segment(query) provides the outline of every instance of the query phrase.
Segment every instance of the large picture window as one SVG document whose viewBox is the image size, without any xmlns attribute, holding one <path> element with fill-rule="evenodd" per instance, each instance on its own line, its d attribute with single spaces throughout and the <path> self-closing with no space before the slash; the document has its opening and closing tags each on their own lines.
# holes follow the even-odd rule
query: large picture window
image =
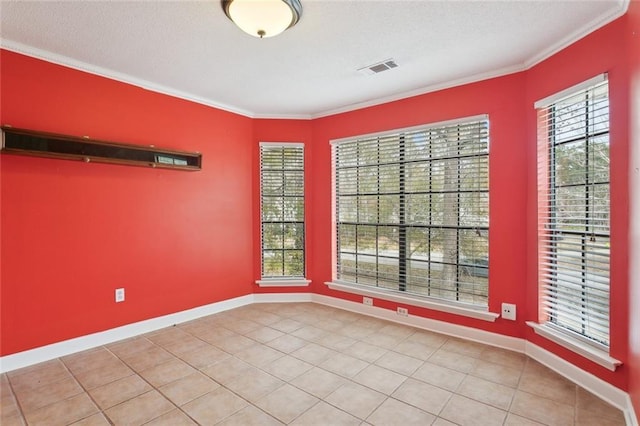
<svg viewBox="0 0 640 426">
<path fill-rule="evenodd" d="M 304 211 L 304 145 L 295 143 L 260 143 L 261 226 L 262 279 L 291 278 L 303 278 L 305 274 L 305 234 Z"/>
<path fill-rule="evenodd" d="M 489 266 L 488 256 L 489 206 L 488 170 L 489 152 L 488 119 L 482 117 L 382 134 L 332 141 L 335 191 L 336 229 L 336 282 L 361 285 L 406 294 L 440 299 L 483 307 L 487 306 Z"/>
<path fill-rule="evenodd" d="M 609 344 L 609 266 L 610 244 L 609 220 L 610 204 L 609 165 L 609 114 L 608 83 L 604 75 L 536 105 L 538 114 L 539 280 L 541 290 L 540 312 L 542 323 L 559 329 L 574 338 L 607 348 Z"/>
</svg>

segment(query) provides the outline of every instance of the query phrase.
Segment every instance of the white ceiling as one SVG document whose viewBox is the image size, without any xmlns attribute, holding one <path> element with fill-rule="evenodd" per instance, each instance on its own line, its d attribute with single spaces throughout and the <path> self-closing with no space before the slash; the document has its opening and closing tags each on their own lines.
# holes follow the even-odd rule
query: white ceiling
<svg viewBox="0 0 640 426">
<path fill-rule="evenodd" d="M 273 38 L 258 39 L 241 32 L 224 14 L 220 1 L 12 1 L 0 0 L 0 44 L 5 48 L 151 89 L 253 117 L 313 118 L 525 69 L 603 25 L 624 14 L 630 0 L 513 0 L 509 1 L 303 0 L 303 15 L 298 25 Z M 374 75 L 362 75 L 357 69 L 392 57 L 400 67 Z"/>
</svg>

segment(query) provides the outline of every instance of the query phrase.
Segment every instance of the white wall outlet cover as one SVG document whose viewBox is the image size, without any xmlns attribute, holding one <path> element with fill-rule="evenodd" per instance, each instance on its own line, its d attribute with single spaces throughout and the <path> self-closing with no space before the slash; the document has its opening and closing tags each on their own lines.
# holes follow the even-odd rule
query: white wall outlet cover
<svg viewBox="0 0 640 426">
<path fill-rule="evenodd" d="M 501 315 L 503 319 L 516 321 L 516 304 L 502 303 Z"/>
<path fill-rule="evenodd" d="M 115 303 L 122 302 L 125 300 L 125 289 L 123 288 L 119 288 L 115 290 Z"/>
</svg>

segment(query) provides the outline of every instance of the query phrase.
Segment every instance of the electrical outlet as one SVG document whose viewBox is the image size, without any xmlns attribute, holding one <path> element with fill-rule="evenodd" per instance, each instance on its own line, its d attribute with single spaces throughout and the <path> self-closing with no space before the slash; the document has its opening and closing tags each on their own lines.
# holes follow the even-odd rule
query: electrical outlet
<svg viewBox="0 0 640 426">
<path fill-rule="evenodd" d="M 398 307 L 397 310 L 397 314 L 403 316 L 408 316 L 408 309 L 406 308 Z"/>
<path fill-rule="evenodd" d="M 363 297 L 363 303 L 364 305 L 373 306 L 373 299 L 369 297 Z"/>
<path fill-rule="evenodd" d="M 514 304 L 502 303 L 502 318 L 507 320 L 511 320 L 515 321 L 516 319 L 516 305 Z"/>
<path fill-rule="evenodd" d="M 125 301 L 125 289 L 123 288 L 119 288 L 115 290 L 115 302 L 117 303 Z"/>
</svg>

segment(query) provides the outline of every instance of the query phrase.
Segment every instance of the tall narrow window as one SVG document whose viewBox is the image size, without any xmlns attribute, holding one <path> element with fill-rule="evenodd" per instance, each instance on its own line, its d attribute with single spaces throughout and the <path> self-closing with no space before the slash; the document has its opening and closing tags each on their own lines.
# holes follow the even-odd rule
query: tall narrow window
<svg viewBox="0 0 640 426">
<path fill-rule="evenodd" d="M 487 308 L 489 267 L 488 254 L 489 209 L 488 174 L 488 120 L 484 118 L 465 120 L 337 141 L 333 141 L 336 219 L 336 282 L 377 288 L 381 290 L 462 303 L 474 307 Z"/>
<path fill-rule="evenodd" d="M 609 168 L 609 104 L 607 76 L 602 76 L 536 104 L 538 116 L 538 201 L 539 280 L 541 291 L 540 312 L 541 322 L 559 330 L 572 339 L 576 339 L 607 349 L 609 345 L 609 274 L 610 238 L 609 223 L 610 201 Z"/>
<path fill-rule="evenodd" d="M 292 143 L 260 143 L 261 198 L 261 212 L 262 270 L 261 274 L 263 279 L 294 278 L 303 278 L 305 274 L 305 234 L 304 211 L 304 148 L 302 144 Z"/>
</svg>

